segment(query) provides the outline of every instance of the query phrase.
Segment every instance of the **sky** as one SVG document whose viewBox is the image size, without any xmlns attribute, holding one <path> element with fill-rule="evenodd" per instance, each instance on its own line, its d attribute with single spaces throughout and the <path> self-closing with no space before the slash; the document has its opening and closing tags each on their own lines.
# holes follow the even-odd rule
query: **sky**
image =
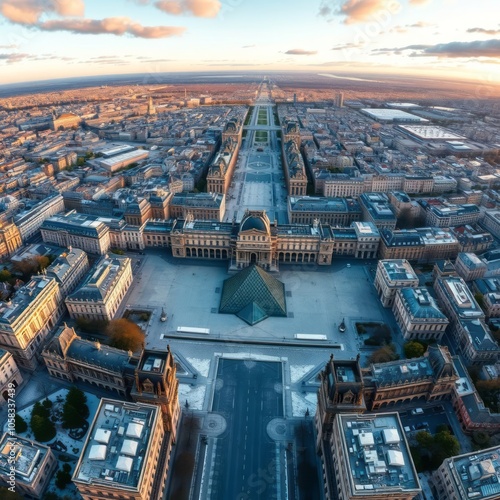
<svg viewBox="0 0 500 500">
<path fill-rule="evenodd" d="M 144 0 L 0 0 L 0 84 L 82 76 L 138 73 L 154 77 L 155 73 L 189 71 L 245 71 L 299 70 L 322 74 L 354 73 L 375 74 L 385 73 L 443 77 L 500 84 L 500 32 L 498 0 Z"/>
</svg>

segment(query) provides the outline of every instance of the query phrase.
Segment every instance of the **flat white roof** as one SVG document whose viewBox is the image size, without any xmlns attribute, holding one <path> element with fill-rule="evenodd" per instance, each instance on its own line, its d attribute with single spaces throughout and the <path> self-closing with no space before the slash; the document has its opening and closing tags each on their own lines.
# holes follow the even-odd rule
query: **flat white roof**
<svg viewBox="0 0 500 500">
<path fill-rule="evenodd" d="M 110 439 L 111 433 L 112 432 L 101 428 L 96 431 L 94 438 L 97 442 L 105 444 L 108 444 Z"/>
<path fill-rule="evenodd" d="M 98 444 L 100 445 L 92 445 L 89 455 L 89 460 L 105 460 L 106 456 L 107 447 L 103 444 Z"/>
<path fill-rule="evenodd" d="M 388 428 L 390 429 L 385 429 L 382 431 L 383 435 L 383 438 L 386 444 L 395 444 L 400 442 L 401 440 L 398 432 L 397 429 L 393 428 Z"/>
<path fill-rule="evenodd" d="M 370 432 L 366 433 L 360 432 L 358 436 L 360 446 L 369 446 L 374 445 L 374 438 L 373 433 Z"/>
<path fill-rule="evenodd" d="M 387 453 L 388 463 L 389 465 L 403 467 L 405 464 L 404 457 L 401 451 L 395 450 L 389 450 Z"/>
<path fill-rule="evenodd" d="M 126 436 L 129 437 L 140 438 L 143 430 L 144 424 L 142 423 L 131 422 L 130 424 L 129 422 L 126 432 Z"/>
<path fill-rule="evenodd" d="M 133 462 L 132 458 L 120 455 L 117 461 L 116 468 L 118 470 L 126 472 L 130 472 L 132 468 Z"/>
<path fill-rule="evenodd" d="M 413 135 L 421 139 L 430 140 L 462 140 L 466 138 L 444 128 L 439 126 L 427 125 L 423 126 L 417 125 L 399 125 L 399 128 L 403 129 L 407 131 Z"/>
<path fill-rule="evenodd" d="M 427 120 L 422 118 L 398 109 L 374 108 L 363 108 L 361 111 L 373 117 L 373 118 L 385 121 L 397 120 L 402 121 L 429 122 Z"/>
<path fill-rule="evenodd" d="M 139 442 L 128 439 L 124 440 L 122 445 L 121 452 L 123 455 L 134 456 L 136 455 L 138 446 L 138 443 Z"/>
</svg>

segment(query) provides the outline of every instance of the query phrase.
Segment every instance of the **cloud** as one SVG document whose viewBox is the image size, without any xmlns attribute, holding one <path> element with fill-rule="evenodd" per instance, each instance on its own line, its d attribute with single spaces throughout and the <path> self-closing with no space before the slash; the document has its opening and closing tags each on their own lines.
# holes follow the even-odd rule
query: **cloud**
<svg viewBox="0 0 500 500">
<path fill-rule="evenodd" d="M 55 13 L 63 17 L 70 16 L 83 16 L 84 12 L 84 0 L 0 0 L 0 13 L 8 20 L 18 24 L 32 25 L 38 22 L 43 13 Z"/>
<path fill-rule="evenodd" d="M 5 61 L 9 64 L 13 63 L 20 62 L 31 57 L 31 55 L 30 54 L 22 53 L 14 53 L 8 54 L 4 53 L 0 53 L 0 61 Z"/>
<path fill-rule="evenodd" d="M 144 26 L 126 17 L 114 17 L 100 20 L 86 19 L 64 19 L 45 21 L 36 25 L 36 27 L 43 31 L 66 31 L 78 34 L 112 34 L 120 36 L 126 34 L 130 35 L 134 37 L 151 39 L 156 38 L 163 38 L 180 35 L 185 31 L 185 28 L 172 26 Z"/>
<path fill-rule="evenodd" d="M 323 17 L 338 16 L 345 16 L 344 23 L 349 24 L 359 23 L 367 21 L 379 14 L 393 14 L 399 11 L 400 5 L 397 0 L 322 0 L 319 10 L 319 15 Z"/>
<path fill-rule="evenodd" d="M 354 49 L 362 47 L 365 44 L 362 42 L 351 42 L 344 44 L 335 46 L 330 50 L 334 51 L 343 50 Z"/>
<path fill-rule="evenodd" d="M 305 56 L 317 54 L 317 51 L 310 51 L 302 49 L 291 49 L 287 51 L 286 50 L 285 54 L 290 55 L 307 55 Z"/>
<path fill-rule="evenodd" d="M 415 44 L 402 47 L 384 48 L 380 48 L 372 50 L 372 54 L 400 54 L 406 51 L 414 51 L 409 57 L 423 57 L 458 58 L 477 58 L 479 57 L 500 58 L 500 39 L 490 39 L 490 40 L 466 42 L 451 42 L 432 45 L 422 44 Z"/>
<path fill-rule="evenodd" d="M 102 19 L 86 19 L 82 17 L 84 13 L 84 0 L 0 0 L 0 12 L 5 18 L 14 23 L 31 26 L 43 31 L 65 31 L 78 34 L 112 34 L 120 36 L 126 34 L 134 37 L 147 39 L 164 38 L 180 35 L 185 31 L 185 27 L 167 26 L 145 26 L 126 17 L 113 17 Z M 182 0 L 182 2 L 172 2 L 177 4 L 181 3 L 199 13 L 203 5 L 218 3 L 218 0 Z M 60 17 L 56 19 L 43 20 L 43 14 L 55 14 Z"/>
<path fill-rule="evenodd" d="M 404 51 L 411 50 L 422 51 L 432 47 L 431 45 L 419 44 L 413 44 L 415 45 L 410 45 L 402 47 L 390 48 L 382 48 L 374 49 L 373 48 L 372 53 L 396 53 L 398 54 L 403 52 Z"/>
<path fill-rule="evenodd" d="M 169 14 L 176 15 L 190 14 L 197 17 L 212 18 L 216 17 L 222 6 L 220 0 L 159 0 L 154 3 L 155 6 L 162 11 Z"/>
<path fill-rule="evenodd" d="M 477 27 L 475 28 L 471 28 L 467 30 L 467 33 L 481 33 L 489 35 L 496 35 L 500 34 L 500 29 L 486 29 Z"/>
<path fill-rule="evenodd" d="M 0 53 L 0 62 L 4 60 L 7 64 L 11 64 L 26 61 L 44 61 L 51 60 L 68 61 L 72 61 L 75 59 L 71 57 L 62 57 L 58 55 L 52 54 L 40 54 L 18 53 Z"/>
<path fill-rule="evenodd" d="M 490 39 L 490 40 L 466 42 L 453 42 L 437 44 L 426 48 L 420 53 L 414 54 L 414 56 L 433 56 L 450 58 L 465 57 L 485 57 L 496 58 L 500 57 L 500 39 Z"/>
<path fill-rule="evenodd" d="M 408 28 L 421 28 L 432 27 L 436 25 L 434 24 L 422 21 L 421 21 L 411 24 L 405 26 Z"/>
<path fill-rule="evenodd" d="M 423 5 L 427 4 L 431 2 L 431 0 L 410 0 L 410 2 L 408 2 L 412 5 Z"/>
<path fill-rule="evenodd" d="M 241 47 L 244 49 L 256 47 L 256 45 L 255 45 L 246 45 Z"/>
</svg>

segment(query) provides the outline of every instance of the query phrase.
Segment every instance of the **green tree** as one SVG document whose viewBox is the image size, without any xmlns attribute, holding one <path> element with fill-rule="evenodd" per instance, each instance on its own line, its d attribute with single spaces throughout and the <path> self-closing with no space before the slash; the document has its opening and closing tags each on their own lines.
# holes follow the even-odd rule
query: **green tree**
<svg viewBox="0 0 500 500">
<path fill-rule="evenodd" d="M 414 358 L 420 357 L 424 354 L 425 350 L 425 346 L 419 342 L 417 341 L 409 341 L 404 345 L 404 349 L 405 357 L 409 359 Z"/>
<path fill-rule="evenodd" d="M 89 415 L 89 410 L 87 404 L 87 397 L 82 391 L 75 387 L 73 387 L 68 391 L 63 408 L 62 422 L 63 428 L 77 428 L 82 427 L 86 419 Z"/>
<path fill-rule="evenodd" d="M 480 450 L 481 449 L 488 448 L 490 445 L 490 436 L 485 431 L 477 430 L 473 432 L 472 437 L 474 442 Z"/>
<path fill-rule="evenodd" d="M 16 414 L 15 417 L 15 430 L 16 434 L 20 434 L 25 432 L 28 430 L 28 426 L 26 422 L 20 415 Z"/>
<path fill-rule="evenodd" d="M 63 429 L 69 429 L 80 428 L 84 425 L 85 419 L 78 411 L 75 407 L 70 404 L 66 402 L 63 407 L 62 423 Z"/>
<path fill-rule="evenodd" d="M 432 447 L 433 441 L 433 437 L 429 432 L 425 431 L 421 431 L 416 434 L 416 439 L 418 443 L 421 447 L 429 449 Z"/>
<path fill-rule="evenodd" d="M 46 419 L 50 418 L 51 413 L 49 408 L 48 408 L 44 405 L 38 401 L 37 401 L 33 407 L 32 411 L 31 416 L 39 416 Z"/>
<path fill-rule="evenodd" d="M 73 386 L 69 390 L 66 396 L 66 402 L 72 405 L 85 417 L 89 416 L 89 411 L 87 405 L 87 398 L 84 392 L 77 388 L 78 387 Z"/>
<path fill-rule="evenodd" d="M 40 442 L 44 442 L 52 440 L 56 434 L 56 429 L 52 421 L 39 415 L 34 415 L 31 419 L 31 427 L 34 434 L 35 439 Z"/>
<path fill-rule="evenodd" d="M 119 349 L 130 350 L 134 352 L 141 348 L 145 339 L 144 333 L 137 324 L 125 318 L 115 320 L 111 320 L 106 329 L 106 333 L 110 340 L 110 345 Z"/>
<path fill-rule="evenodd" d="M 53 403 L 50 399 L 47 398 L 43 400 L 42 405 L 42 406 L 48 410 L 52 409 Z"/>
<path fill-rule="evenodd" d="M 57 488 L 61 489 L 65 489 L 67 485 L 71 483 L 71 466 L 68 464 L 64 464 L 62 468 L 62 470 L 57 471 L 56 479 L 55 483 Z"/>
<path fill-rule="evenodd" d="M 439 432 L 434 436 L 434 440 L 432 453 L 433 463 L 435 468 L 439 467 L 445 458 L 458 455 L 460 451 L 460 446 L 458 441 L 455 436 L 451 435 L 449 431 L 442 431 L 444 432 Z"/>
</svg>

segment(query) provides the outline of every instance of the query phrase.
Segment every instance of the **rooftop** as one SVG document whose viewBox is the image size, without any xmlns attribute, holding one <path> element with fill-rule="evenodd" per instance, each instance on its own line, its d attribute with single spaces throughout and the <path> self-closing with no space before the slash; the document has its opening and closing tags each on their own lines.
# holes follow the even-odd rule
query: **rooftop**
<svg viewBox="0 0 500 500">
<path fill-rule="evenodd" d="M 436 287 L 440 287 L 456 312 L 459 317 L 463 319 L 471 319 L 484 317 L 484 314 L 474 298 L 471 292 L 464 281 L 460 278 L 456 277 L 447 277 L 436 280 Z"/>
<path fill-rule="evenodd" d="M 123 272 L 126 267 L 130 265 L 132 259 L 125 257 L 120 257 L 116 256 L 112 258 L 104 255 L 94 266 L 86 276 L 81 284 L 73 293 L 68 296 L 67 300 L 71 301 L 75 300 L 79 301 L 83 300 L 100 301 L 105 300 L 108 295 L 113 289 L 118 278 Z"/>
<path fill-rule="evenodd" d="M 143 159 L 149 156 L 149 152 L 144 150 L 135 150 L 131 151 L 128 151 L 121 154 L 115 155 L 110 157 L 106 159 L 99 159 L 98 161 L 101 166 L 106 167 L 112 167 L 117 164 L 119 164 L 123 162 Z"/>
<path fill-rule="evenodd" d="M 439 126 L 434 126 L 428 125 L 424 126 L 414 125 L 399 125 L 399 128 L 407 132 L 411 135 L 420 139 L 427 140 L 454 140 L 465 139 L 465 137 L 456 134 L 450 131 Z"/>
<path fill-rule="evenodd" d="M 379 261 L 379 265 L 384 269 L 386 275 L 390 281 L 405 281 L 414 282 L 416 279 L 418 282 L 418 278 L 412 267 L 409 262 L 405 259 L 391 259 L 389 260 L 383 260 Z"/>
<path fill-rule="evenodd" d="M 144 467 L 151 443 L 151 434 L 159 415 L 160 411 L 158 407 L 146 404 L 128 403 L 106 399 L 101 399 L 98 409 L 82 451 L 80 460 L 77 465 L 73 477 L 73 481 L 97 485 L 101 484 L 119 489 L 137 490 L 144 472 Z"/>
<path fill-rule="evenodd" d="M 442 313 L 433 297 L 428 292 L 427 288 L 423 287 L 424 288 L 404 288 L 398 291 L 405 307 L 410 313 L 413 319 L 422 320 L 427 320 L 431 319 L 436 320 L 447 321 L 447 317 Z"/>
<path fill-rule="evenodd" d="M 389 199 L 385 193 L 363 193 L 360 197 L 361 202 L 375 220 L 379 219 L 396 220 L 396 218 L 393 212 L 390 204 Z"/>
<path fill-rule="evenodd" d="M 450 458 L 446 460 L 446 464 L 450 470 L 451 475 L 455 481 L 459 489 L 463 494 L 463 498 L 474 498 L 479 500 L 496 499 L 500 496 L 500 447 L 494 447 L 480 452 L 475 452 Z"/>
<path fill-rule="evenodd" d="M 45 220 L 40 229 L 44 229 L 56 231 L 66 231 L 72 234 L 76 234 L 87 237 L 99 238 L 103 234 L 109 230 L 105 224 L 96 216 L 77 213 L 73 211 L 65 214 L 55 215 Z"/>
<path fill-rule="evenodd" d="M 313 211 L 328 212 L 362 212 L 359 203 L 355 200 L 347 198 L 315 197 L 306 196 L 304 197 L 289 197 L 289 206 L 292 211 L 303 212 Z"/>
<path fill-rule="evenodd" d="M 372 365 L 373 381 L 380 387 L 391 385 L 394 383 L 402 384 L 433 377 L 434 373 L 428 357 L 421 357 L 410 360 L 399 360 L 387 363 L 376 364 Z"/>
<path fill-rule="evenodd" d="M 418 122 L 428 122 L 428 120 L 419 117 L 401 110 L 397 109 L 377 108 L 365 108 L 360 110 L 365 114 L 377 120 L 384 121 L 402 121 L 411 122 L 409 121 Z"/>
<path fill-rule="evenodd" d="M 53 262 L 47 269 L 47 275 L 55 278 L 60 283 L 64 281 L 66 277 L 68 272 L 73 268 L 80 262 L 86 258 L 86 254 L 83 250 L 76 248 L 68 250 L 70 251 L 65 252 L 55 260 Z"/>
<path fill-rule="evenodd" d="M 387 413 L 374 415 L 338 415 L 337 420 L 342 436 L 342 444 L 344 448 L 344 457 L 348 457 L 349 478 L 351 485 L 351 492 L 353 496 L 381 495 L 385 492 L 389 493 L 413 491 L 416 496 L 420 490 L 419 480 L 410 455 L 409 449 L 399 417 L 398 413 Z"/>
<path fill-rule="evenodd" d="M 434 244 L 453 244 L 458 242 L 455 236 L 448 230 L 438 228 L 434 227 L 427 227 L 423 228 L 417 228 L 416 232 L 420 234 L 422 238 L 423 243 L 427 245 Z"/>
<path fill-rule="evenodd" d="M 8 433 L 5 433 L 0 442 L 0 475 L 4 476 L 9 475 L 11 464 L 9 459 L 14 458 L 15 472 L 16 470 L 15 478 L 16 480 L 30 485 L 40 471 L 40 467 L 50 450 L 48 447 L 38 443 L 16 435 L 14 441 Z"/>
<path fill-rule="evenodd" d="M 220 207 L 224 199 L 225 195 L 216 193 L 176 193 L 173 197 L 171 201 L 171 205 L 180 205 L 188 207 L 203 207 L 216 208 Z"/>
<path fill-rule="evenodd" d="M 470 341 L 475 351 L 496 351 L 500 353 L 500 347 L 493 338 L 489 329 L 483 321 L 479 319 L 470 319 L 468 320 L 461 320 L 461 324 L 468 333 Z"/>
<path fill-rule="evenodd" d="M 44 291 L 45 287 L 51 284 L 55 284 L 54 278 L 43 276 L 33 276 L 31 280 L 24 286 L 18 290 L 12 299 L 8 302 L 0 302 L 0 324 L 8 324 L 12 325 L 28 308 L 30 304 L 34 302 L 39 295 Z"/>
<path fill-rule="evenodd" d="M 486 264 L 475 254 L 462 252 L 458 254 L 457 259 L 459 260 L 470 269 L 487 268 Z"/>
</svg>

